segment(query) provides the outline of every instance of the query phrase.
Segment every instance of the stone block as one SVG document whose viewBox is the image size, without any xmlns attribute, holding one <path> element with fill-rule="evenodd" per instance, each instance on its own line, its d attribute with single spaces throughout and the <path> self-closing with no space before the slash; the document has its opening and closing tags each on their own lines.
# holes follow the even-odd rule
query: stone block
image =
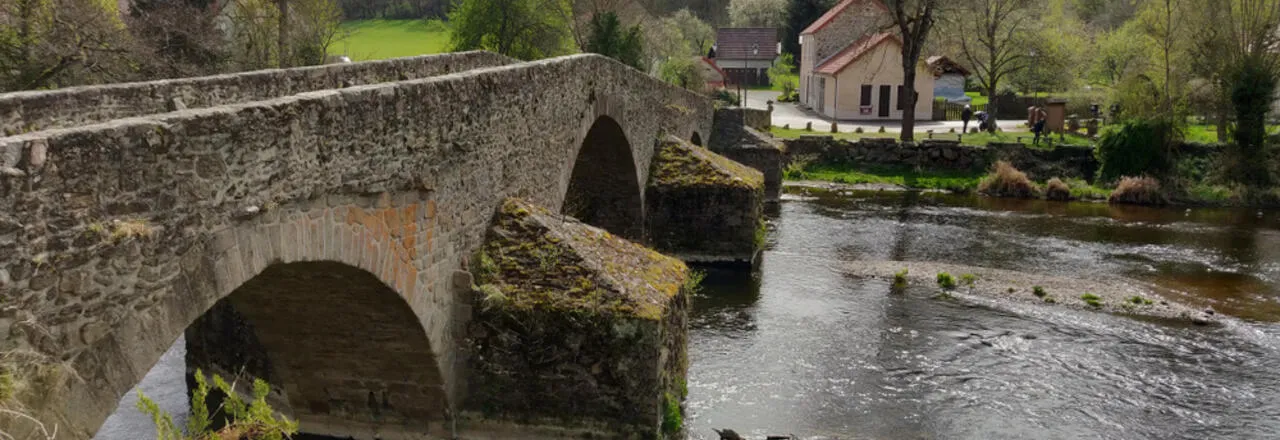
<svg viewBox="0 0 1280 440">
<path fill-rule="evenodd" d="M 599 433 L 606 438 L 658 438 L 663 417 L 660 407 L 682 400 L 687 363 L 688 268 L 681 262 L 620 238 L 605 231 L 556 214 L 521 200 L 509 199 L 500 208 L 486 241 L 471 264 L 477 286 L 474 313 L 465 344 L 470 355 L 468 376 L 469 395 L 463 407 L 490 420 Z"/>
<path fill-rule="evenodd" d="M 651 242 L 655 248 L 678 256 L 690 262 L 752 264 L 763 239 L 763 208 L 765 179 L 760 172 L 704 149 L 673 138 L 662 141 L 651 172 L 646 195 L 646 226 Z"/>
</svg>

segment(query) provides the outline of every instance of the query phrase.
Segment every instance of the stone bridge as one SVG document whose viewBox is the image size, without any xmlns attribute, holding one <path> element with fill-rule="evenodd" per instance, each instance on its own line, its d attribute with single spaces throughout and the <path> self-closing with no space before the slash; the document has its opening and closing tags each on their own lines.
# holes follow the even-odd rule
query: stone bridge
<svg viewBox="0 0 1280 440">
<path fill-rule="evenodd" d="M 170 345 L 219 301 L 226 299 L 253 325 L 290 412 L 308 432 L 384 438 L 447 434 L 446 423 L 465 394 L 456 338 L 469 311 L 458 286 L 496 208 L 505 197 L 520 197 L 630 238 L 644 237 L 645 191 L 657 140 L 669 135 L 701 141 L 711 135 L 712 103 L 596 54 L 522 63 L 479 52 L 219 76 L 0 95 L 0 200 L 0 350 L 42 365 L 19 397 L 37 416 L 60 427 L 59 438 L 88 439 Z"/>
</svg>

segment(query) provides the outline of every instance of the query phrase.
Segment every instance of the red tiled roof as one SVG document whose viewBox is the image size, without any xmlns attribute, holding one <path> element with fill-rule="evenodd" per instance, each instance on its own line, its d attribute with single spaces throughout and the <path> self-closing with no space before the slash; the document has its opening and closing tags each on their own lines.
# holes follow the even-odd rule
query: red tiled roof
<svg viewBox="0 0 1280 440">
<path fill-rule="evenodd" d="M 771 60 L 777 57 L 777 46 L 778 40 L 776 28 L 720 28 L 717 32 L 717 37 L 715 53 L 717 59 L 731 59 L 740 60 L 744 59 Z M 759 50 L 756 54 L 751 53 L 753 47 Z"/>
<path fill-rule="evenodd" d="M 725 71 L 718 67 L 714 61 L 706 57 L 701 57 L 700 60 L 716 72 L 718 73 L 721 79 L 720 83 L 723 84 L 724 80 L 728 78 L 728 76 Z"/>
<path fill-rule="evenodd" d="M 799 34 L 805 35 L 814 33 L 828 25 L 851 5 L 868 1 L 882 10 L 887 12 L 888 8 L 879 0 L 844 0 L 825 13 Z"/>
<path fill-rule="evenodd" d="M 887 41 L 890 41 L 900 45 L 902 44 L 896 35 L 889 33 L 881 33 L 865 37 L 853 43 L 835 55 L 831 57 L 814 69 L 814 73 L 835 75 L 841 71 L 877 46 Z"/>
</svg>

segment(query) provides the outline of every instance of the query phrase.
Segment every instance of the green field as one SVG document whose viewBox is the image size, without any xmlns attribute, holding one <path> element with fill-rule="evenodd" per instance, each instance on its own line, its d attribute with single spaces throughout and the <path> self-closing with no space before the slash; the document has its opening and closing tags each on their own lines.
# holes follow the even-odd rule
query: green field
<svg viewBox="0 0 1280 440">
<path fill-rule="evenodd" d="M 450 33 L 448 25 L 437 20 L 384 20 L 379 19 L 343 22 L 342 29 L 351 33 L 346 38 L 331 45 L 329 52 L 335 55 L 346 55 L 357 61 L 384 59 L 447 52 L 449 45 Z"/>
</svg>

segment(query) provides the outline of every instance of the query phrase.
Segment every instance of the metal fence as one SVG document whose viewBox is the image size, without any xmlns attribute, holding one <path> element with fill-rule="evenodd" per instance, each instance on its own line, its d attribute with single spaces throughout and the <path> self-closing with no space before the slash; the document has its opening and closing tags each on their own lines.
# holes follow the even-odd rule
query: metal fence
<svg viewBox="0 0 1280 440">
<path fill-rule="evenodd" d="M 937 121 L 948 120 L 960 120 L 963 109 L 965 104 L 947 102 L 939 100 L 934 102 L 933 107 L 933 120 Z M 971 105 L 973 112 L 986 111 L 986 104 L 981 105 Z"/>
</svg>

